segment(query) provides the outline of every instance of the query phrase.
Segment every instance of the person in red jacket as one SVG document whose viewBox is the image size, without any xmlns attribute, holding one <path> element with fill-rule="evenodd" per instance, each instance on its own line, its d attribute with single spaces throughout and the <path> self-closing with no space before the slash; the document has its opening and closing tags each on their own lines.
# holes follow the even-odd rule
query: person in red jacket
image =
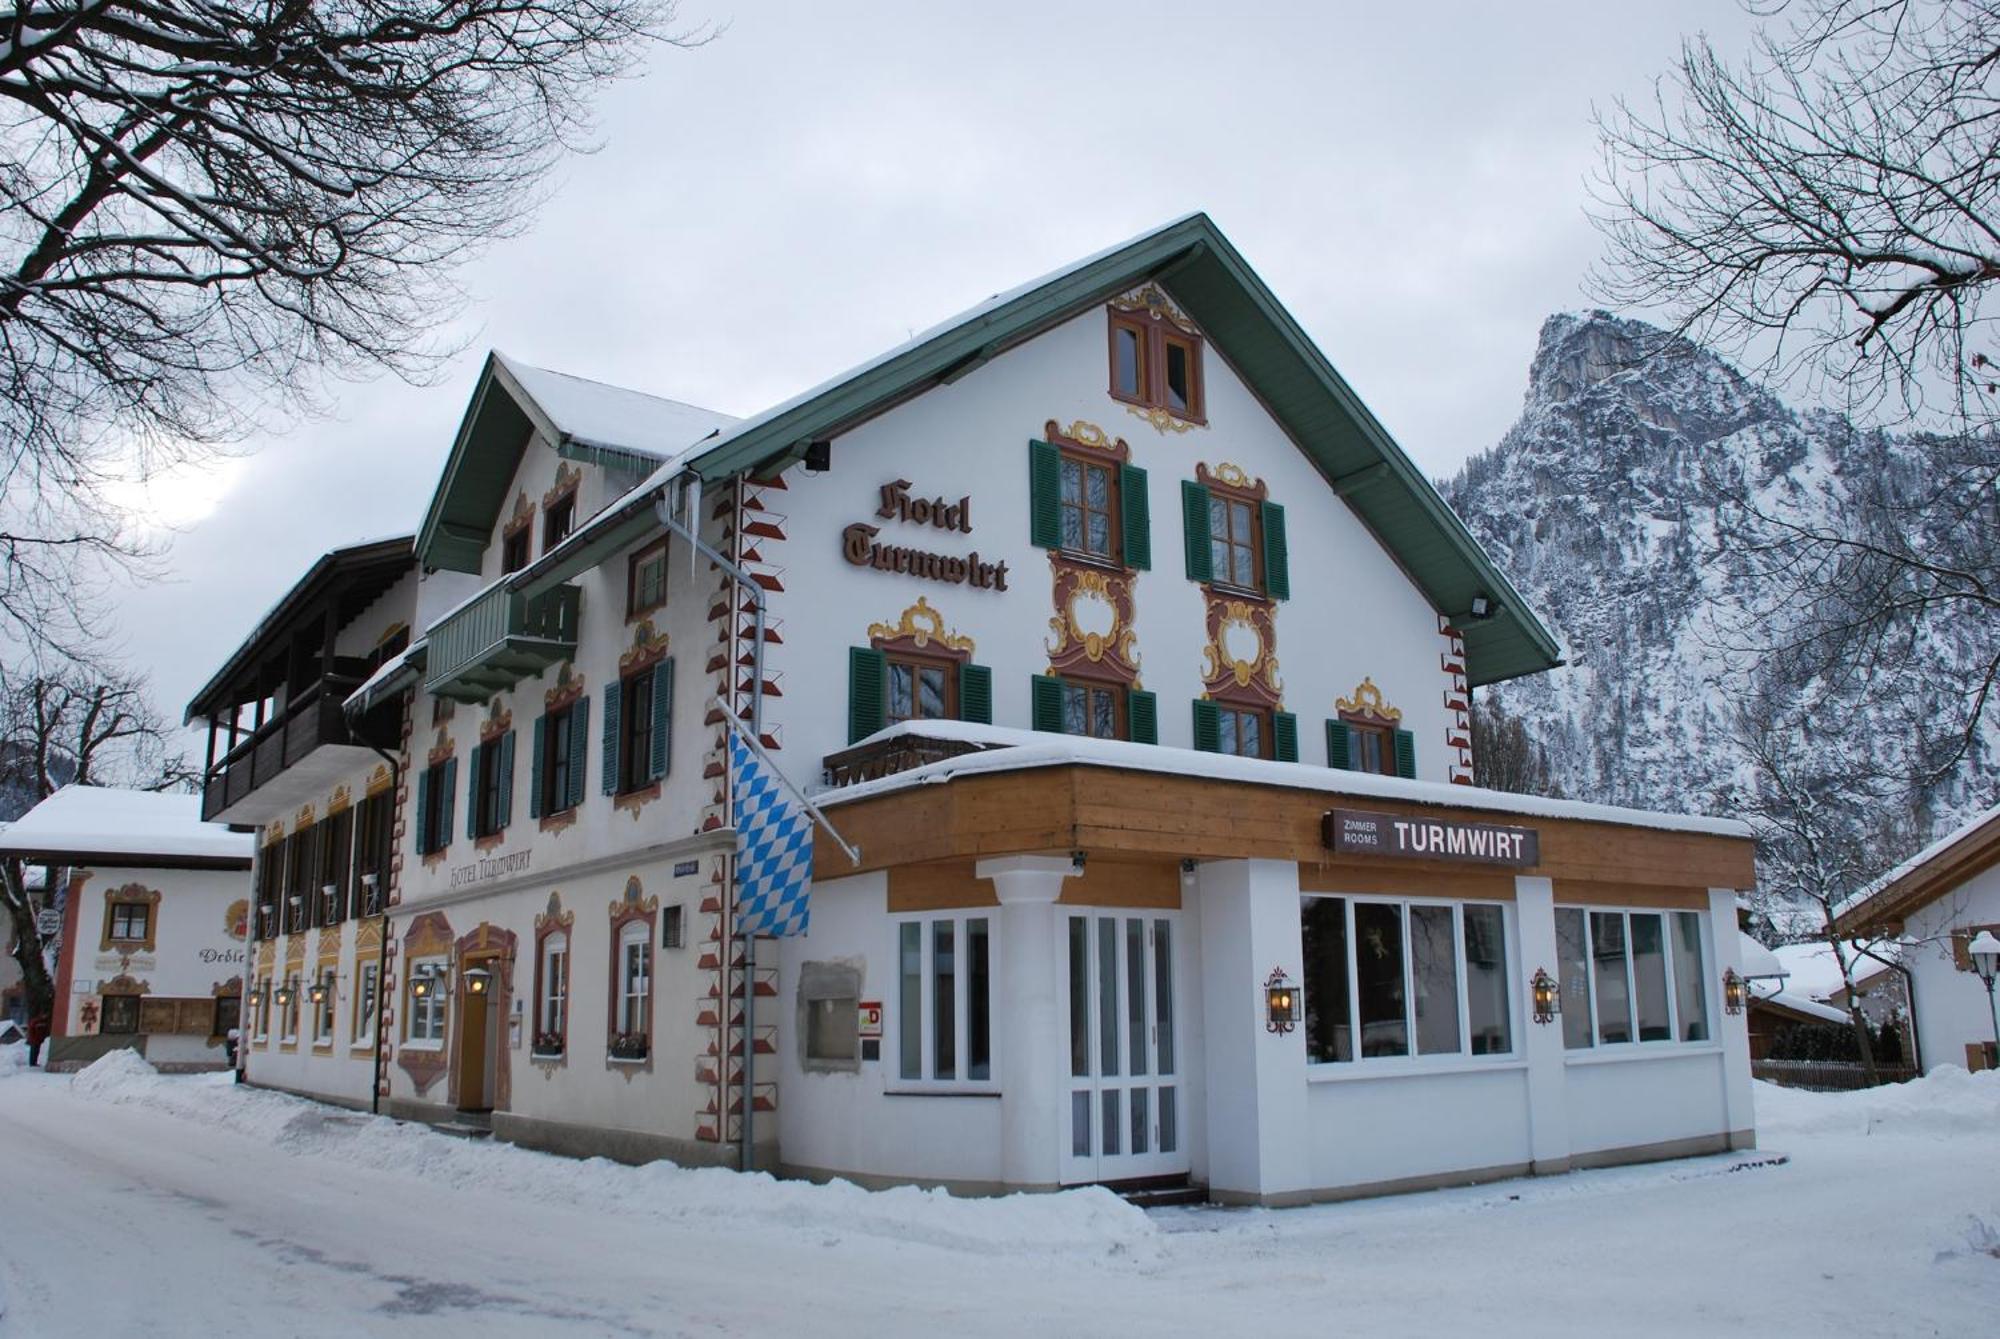
<svg viewBox="0 0 2000 1339">
<path fill-rule="evenodd" d="M 51 1022 L 49 1014 L 45 1009 L 29 1019 L 26 1028 L 26 1038 L 28 1050 L 28 1065 L 33 1068 L 38 1064 L 41 1047 L 50 1034 Z"/>
</svg>

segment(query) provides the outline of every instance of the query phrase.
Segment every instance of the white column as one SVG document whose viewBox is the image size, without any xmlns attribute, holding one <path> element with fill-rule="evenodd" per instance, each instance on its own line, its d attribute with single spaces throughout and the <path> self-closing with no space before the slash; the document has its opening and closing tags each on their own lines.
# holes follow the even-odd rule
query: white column
<svg viewBox="0 0 2000 1339">
<path fill-rule="evenodd" d="M 1309 1101 L 1303 1028 L 1281 1035 L 1267 1030 L 1266 977 L 1279 967 L 1296 983 L 1303 977 L 1298 867 L 1286 861 L 1234 860 L 1201 864 L 1196 882 L 1201 918 L 1201 951 L 1208 1159 L 1211 1196 L 1224 1202 L 1299 1203 L 1309 1198 L 1311 1175 Z"/>
<path fill-rule="evenodd" d="M 1519 953 L 1519 977 L 1515 995 L 1527 1062 L 1531 1170 L 1538 1174 L 1567 1172 L 1572 1151 L 1568 1121 L 1564 1038 L 1560 1015 L 1546 1025 L 1533 1022 L 1533 993 L 1530 983 L 1538 968 L 1559 979 L 1560 973 L 1551 878 L 1516 875 L 1515 884 Z"/>
<path fill-rule="evenodd" d="M 993 882 L 1000 905 L 998 990 L 992 1014 L 1000 1023 L 1002 1162 L 1004 1182 L 1014 1188 L 1052 1188 L 1058 1185 L 1064 1066 L 1059 1030 L 1057 924 L 1054 908 L 1064 880 L 1075 872 L 1068 857 L 1012 856 L 978 860 L 975 875 Z"/>
<path fill-rule="evenodd" d="M 1740 975 L 1744 968 L 1736 909 L 1737 893 L 1732 889 L 1709 889 L 1710 921 L 1715 961 L 1708 983 L 1711 1014 L 1719 1023 L 1717 1034 L 1723 1049 L 1723 1086 L 1725 1127 L 1731 1149 L 1747 1149 L 1756 1147 L 1755 1122 L 1747 1011 L 1731 1017 L 1723 1008 L 1722 976 L 1732 968 Z"/>
</svg>

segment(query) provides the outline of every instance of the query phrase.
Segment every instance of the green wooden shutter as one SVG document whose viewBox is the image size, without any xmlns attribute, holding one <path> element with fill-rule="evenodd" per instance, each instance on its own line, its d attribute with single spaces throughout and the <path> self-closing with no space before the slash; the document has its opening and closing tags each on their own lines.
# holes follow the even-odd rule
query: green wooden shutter
<svg viewBox="0 0 2000 1339">
<path fill-rule="evenodd" d="M 1060 733 L 1064 732 L 1063 715 L 1063 686 L 1060 678 L 1046 675 L 1036 675 L 1031 677 L 1031 728 L 1038 731 Z"/>
<path fill-rule="evenodd" d="M 1137 570 L 1151 570 L 1150 515 L 1146 470 L 1126 463 L 1120 467 L 1119 478 L 1123 557 L 1124 566 Z"/>
<path fill-rule="evenodd" d="M 434 849 L 434 839 L 430 828 L 431 806 L 430 799 L 433 779 L 432 769 L 427 767 L 418 774 L 416 840 L 418 854 L 427 854 Z"/>
<path fill-rule="evenodd" d="M 660 662 L 654 669 L 652 688 L 652 707 L 649 774 L 655 781 L 665 777 L 669 772 L 671 740 L 671 711 L 674 674 L 674 660 L 670 657 Z"/>
<path fill-rule="evenodd" d="M 882 651 L 866 647 L 852 647 L 849 659 L 848 743 L 852 744 L 882 729 L 884 725 L 887 659 Z"/>
<path fill-rule="evenodd" d="M 581 804 L 584 796 L 587 759 L 587 735 L 589 716 L 589 699 L 583 696 L 572 706 L 568 781 L 567 806 L 573 808 Z"/>
<path fill-rule="evenodd" d="M 481 759 L 486 745 L 474 745 L 469 754 L 469 780 L 467 825 L 466 834 L 468 838 L 475 838 L 480 835 L 477 830 L 479 803 L 479 790 L 481 774 Z"/>
<path fill-rule="evenodd" d="M 1399 777 L 1415 778 L 1414 738 L 1412 732 L 1405 730 L 1396 730 L 1394 734 L 1394 745 L 1396 772 Z"/>
<path fill-rule="evenodd" d="M 498 769 L 499 773 L 498 796 L 495 831 L 504 830 L 511 822 L 514 781 L 514 768 L 516 745 L 516 731 L 510 729 L 499 741 Z"/>
<path fill-rule="evenodd" d="M 1059 449 L 1046 442 L 1032 439 L 1029 445 L 1031 523 L 1031 543 L 1040 548 L 1061 548 L 1061 461 Z"/>
<path fill-rule="evenodd" d="M 1352 770 L 1354 765 L 1350 730 L 1346 724 L 1336 719 L 1328 719 L 1326 723 L 1328 766 L 1335 769 Z"/>
<path fill-rule="evenodd" d="M 1297 719 L 1294 713 L 1278 711 L 1273 713 L 1272 724 L 1274 755 L 1277 761 L 1297 762 L 1299 757 Z"/>
<path fill-rule="evenodd" d="M 1215 701 L 1208 699 L 1198 699 L 1193 701 L 1193 747 L 1198 751 L 1220 752 L 1219 706 Z"/>
<path fill-rule="evenodd" d="M 958 714 L 960 720 L 973 723 L 990 724 L 992 720 L 991 671 L 988 667 L 966 663 L 958 667 Z"/>
<path fill-rule="evenodd" d="M 542 816 L 542 799 L 544 787 L 546 760 L 546 737 L 548 718 L 547 714 L 535 720 L 531 732 L 530 818 L 537 819 Z"/>
<path fill-rule="evenodd" d="M 1266 593 L 1276 599 L 1288 599 L 1290 594 L 1287 545 L 1284 510 L 1281 505 L 1267 501 L 1262 504 L 1262 529 L 1265 587 Z"/>
<path fill-rule="evenodd" d="M 457 758 L 449 758 L 444 762 L 441 780 L 443 791 L 440 803 L 439 818 L 434 834 L 434 850 L 445 848 L 449 843 L 449 835 L 453 828 L 455 809 Z"/>
<path fill-rule="evenodd" d="M 1195 482 L 1182 480 L 1182 492 L 1186 569 L 1188 579 L 1204 583 L 1213 580 L 1210 520 L 1210 494 L 1206 487 Z"/>
<path fill-rule="evenodd" d="M 1127 695 L 1128 732 L 1131 742 L 1158 744 L 1157 697 L 1154 692 L 1142 690 L 1130 690 Z"/>
<path fill-rule="evenodd" d="M 605 684 L 604 692 L 606 707 L 602 734 L 601 779 L 603 794 L 615 794 L 618 788 L 619 772 L 619 744 L 622 684 L 617 680 Z"/>
</svg>

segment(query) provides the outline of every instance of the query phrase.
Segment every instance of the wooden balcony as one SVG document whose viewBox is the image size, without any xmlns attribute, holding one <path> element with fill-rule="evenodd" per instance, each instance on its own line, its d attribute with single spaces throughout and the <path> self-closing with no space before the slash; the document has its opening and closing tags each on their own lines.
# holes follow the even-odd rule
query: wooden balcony
<svg viewBox="0 0 2000 1339">
<path fill-rule="evenodd" d="M 347 768 L 374 751 L 351 730 L 342 709 L 343 700 L 361 683 L 358 676 L 330 676 L 316 681 L 287 703 L 282 711 L 231 750 L 208 771 L 203 788 L 202 820 L 230 823 L 262 823 L 287 811 L 320 786 L 323 773 Z"/>
<path fill-rule="evenodd" d="M 929 738 L 906 733 L 883 741 L 863 744 L 823 757 L 825 783 L 833 788 L 854 785 L 911 770 L 932 763 L 998 746 L 969 741 Z"/>
<path fill-rule="evenodd" d="M 576 652 L 580 605 L 578 588 L 561 585 L 532 598 L 496 586 L 445 617 L 428 632 L 427 691 L 461 702 L 480 702 Z"/>
</svg>

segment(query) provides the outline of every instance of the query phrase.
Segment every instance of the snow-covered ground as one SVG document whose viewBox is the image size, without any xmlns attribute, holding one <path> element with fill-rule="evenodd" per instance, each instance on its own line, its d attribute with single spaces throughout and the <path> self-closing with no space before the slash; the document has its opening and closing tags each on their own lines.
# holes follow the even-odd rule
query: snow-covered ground
<svg viewBox="0 0 2000 1339">
<path fill-rule="evenodd" d="M 1135 1210 L 1101 1190 L 978 1201 L 908 1190 L 874 1194 L 709 1171 L 569 1161 L 360 1116 L 206 1077 L 161 1077 L 119 1051 L 71 1080 L 21 1068 L 19 1046 L 0 1048 L 0 1337 L 147 1334 L 587 1336 L 637 1334 L 1299 1334 L 1657 1335 L 1752 1330 L 1760 1335 L 1992 1333 L 2000 1307 L 2000 1075 L 1947 1071 L 1898 1089 L 1825 1096 L 1758 1086 L 1762 1151 L 1291 1211 Z"/>
</svg>

